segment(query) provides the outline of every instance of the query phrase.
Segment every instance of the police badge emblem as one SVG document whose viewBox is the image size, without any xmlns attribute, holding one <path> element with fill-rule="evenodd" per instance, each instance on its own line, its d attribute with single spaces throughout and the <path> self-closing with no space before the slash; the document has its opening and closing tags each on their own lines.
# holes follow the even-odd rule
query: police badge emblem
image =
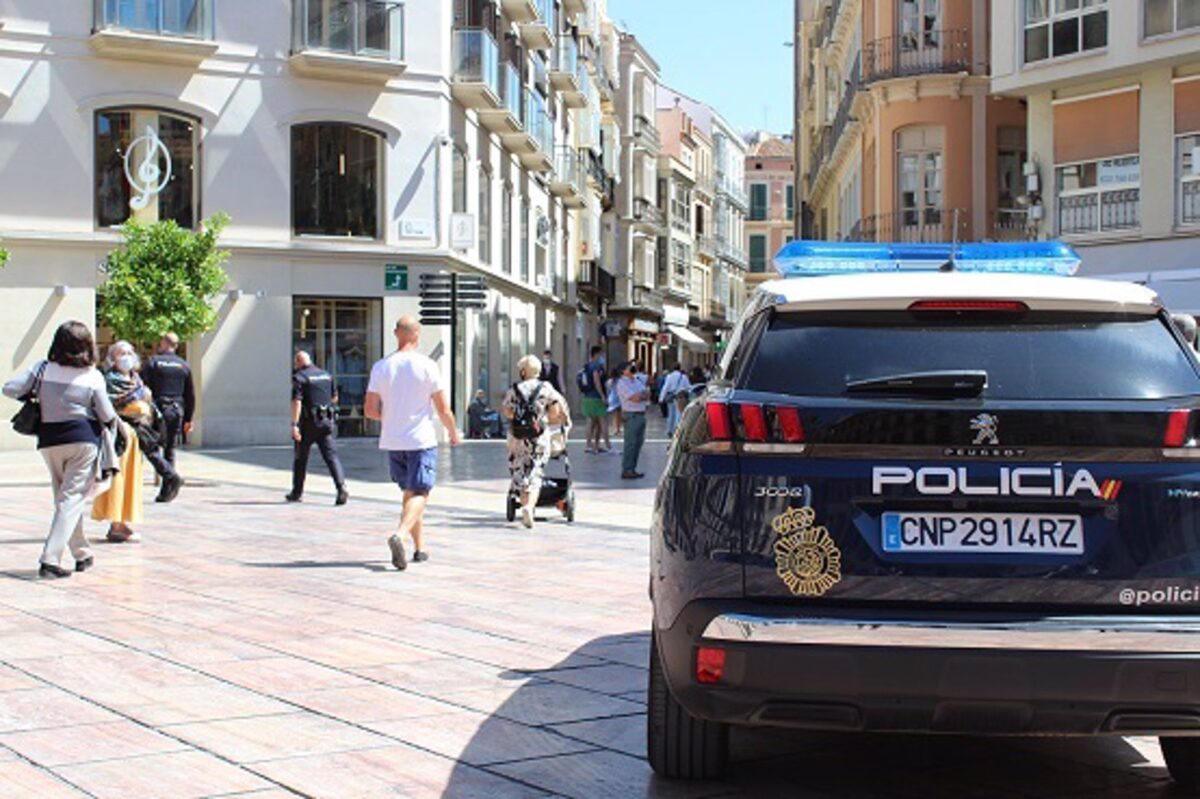
<svg viewBox="0 0 1200 799">
<path fill-rule="evenodd" d="M 779 537 L 774 547 L 777 574 L 794 595 L 815 597 L 822 596 L 841 580 L 841 553 L 824 526 L 814 526 L 815 514 L 811 507 L 789 509 L 772 520 L 772 526 Z"/>
</svg>

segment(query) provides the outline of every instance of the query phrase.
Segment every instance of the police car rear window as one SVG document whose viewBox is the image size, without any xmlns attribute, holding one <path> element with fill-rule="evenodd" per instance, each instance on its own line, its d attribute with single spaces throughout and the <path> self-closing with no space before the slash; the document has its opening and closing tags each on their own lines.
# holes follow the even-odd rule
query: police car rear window
<svg viewBox="0 0 1200 799">
<path fill-rule="evenodd" d="M 999 399 L 1092 400 L 1158 399 L 1200 394 L 1200 382 L 1194 357 L 1189 356 L 1162 319 L 1155 317 L 1037 312 L 1006 320 L 920 319 L 906 312 L 800 313 L 775 313 L 738 382 L 744 387 L 757 391 L 808 396 L 846 396 L 848 383 L 896 375 L 924 372 L 984 370 L 988 375 L 983 397 Z"/>
</svg>

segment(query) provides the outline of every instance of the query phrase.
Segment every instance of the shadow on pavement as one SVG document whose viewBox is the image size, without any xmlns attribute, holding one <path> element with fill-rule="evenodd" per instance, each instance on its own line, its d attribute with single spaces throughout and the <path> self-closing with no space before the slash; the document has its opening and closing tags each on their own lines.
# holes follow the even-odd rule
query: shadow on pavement
<svg viewBox="0 0 1200 799">
<path fill-rule="evenodd" d="M 276 569 L 337 569 L 360 568 L 373 572 L 386 572 L 394 569 L 382 561 L 377 562 L 369 561 L 293 561 L 289 562 L 268 563 L 270 562 L 244 563 L 243 565 L 253 568 Z"/>
<path fill-rule="evenodd" d="M 661 779 L 652 773 L 645 759 L 645 682 L 649 634 L 603 636 L 589 642 L 549 669 L 504 671 L 501 679 L 528 679 L 495 706 L 461 751 L 444 796 L 522 796 L 533 790 L 571 797 L 906 797 L 967 799 L 971 797 L 1068 796 L 1168 797 L 1180 795 L 1166 776 L 1155 739 L 1089 738 L 989 738 L 958 736 L 855 734 L 735 727 L 731 734 L 731 767 L 720 782 L 681 782 Z M 488 783 L 484 771 L 519 782 L 510 792 L 483 790 Z"/>
</svg>

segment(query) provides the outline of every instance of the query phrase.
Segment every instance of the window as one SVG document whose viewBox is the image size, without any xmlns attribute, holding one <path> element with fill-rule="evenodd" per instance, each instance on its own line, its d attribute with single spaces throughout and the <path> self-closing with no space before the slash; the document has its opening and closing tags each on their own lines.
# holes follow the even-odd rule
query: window
<svg viewBox="0 0 1200 799">
<path fill-rule="evenodd" d="M 1004 126 L 998 129 L 997 140 L 996 218 L 992 235 L 998 237 L 1002 231 L 1021 231 L 1027 222 L 1027 212 L 1017 201 L 1025 193 L 1023 167 L 1027 157 L 1026 132 L 1024 127 Z"/>
<path fill-rule="evenodd" d="M 941 0 L 901 0 L 899 18 L 899 48 L 902 61 L 907 61 L 906 54 L 917 53 L 924 50 L 937 49 L 941 46 L 940 14 Z"/>
<path fill-rule="evenodd" d="M 521 226 L 520 239 L 520 264 L 522 281 L 528 282 L 530 273 L 530 205 L 527 198 L 522 201 L 521 217 L 520 222 Z"/>
<path fill-rule="evenodd" d="M 332 123 L 316 123 L 292 127 L 293 228 L 296 235 L 315 235 L 378 238 L 381 136 L 369 130 L 346 124 Z"/>
<path fill-rule="evenodd" d="M 764 221 L 768 219 L 769 206 L 768 185 L 764 183 L 753 183 L 750 188 L 750 221 Z"/>
<path fill-rule="evenodd" d="M 762 273 L 767 271 L 767 236 L 755 234 L 749 237 L 749 253 L 750 271 L 753 273 Z"/>
<path fill-rule="evenodd" d="M 158 35 L 208 39 L 213 38 L 212 0 L 102 0 L 96 4 L 96 11 L 99 16 L 96 20 L 97 29 L 114 28 Z"/>
<path fill-rule="evenodd" d="M 795 189 L 794 184 L 789 184 L 785 187 L 786 195 L 786 221 L 794 221 L 795 193 Z"/>
<path fill-rule="evenodd" d="M 942 194 L 944 163 L 942 148 L 942 132 L 940 128 L 921 127 L 904 129 L 897 134 L 897 178 L 899 221 L 903 226 L 918 226 L 928 224 L 940 224 L 943 199 Z"/>
<path fill-rule="evenodd" d="M 1176 154 L 1178 195 L 1177 202 L 1179 225 L 1193 225 L 1200 224 L 1200 133 L 1193 133 L 1176 137 Z"/>
<path fill-rule="evenodd" d="M 1140 157 L 1136 155 L 1118 157 L 1057 166 L 1055 171 L 1058 196 L 1058 232 L 1063 235 L 1082 234 L 1137 228 L 1140 224 Z"/>
<path fill-rule="evenodd" d="M 1144 35 L 1147 37 L 1165 34 L 1200 26 L 1200 3 L 1195 0 L 1144 0 Z"/>
<path fill-rule="evenodd" d="M 323 50 L 350 55 L 403 60 L 403 4 L 394 0 L 294 0 L 294 47 L 297 51 L 308 50 Z"/>
<path fill-rule="evenodd" d="M 505 184 L 502 193 L 502 201 L 501 262 L 504 273 L 511 274 L 513 265 L 512 260 L 513 241 L 512 236 L 513 212 L 513 195 L 511 185 Z"/>
<path fill-rule="evenodd" d="M 1024 61 L 1030 63 L 1107 46 L 1107 0 L 1025 0 Z"/>
<path fill-rule="evenodd" d="M 137 108 L 100 110 L 95 116 L 95 210 L 97 227 L 104 228 L 118 226 L 131 219 L 146 222 L 172 220 L 184 228 L 195 228 L 199 219 L 199 120 L 153 109 Z"/>
<path fill-rule="evenodd" d="M 452 212 L 464 214 L 468 212 L 467 161 L 467 154 L 458 148 L 454 148 L 451 155 L 452 163 Z"/>
<path fill-rule="evenodd" d="M 485 169 L 480 171 L 479 196 L 479 223 L 478 227 L 479 245 L 479 258 L 483 263 L 490 264 L 492 260 L 491 251 L 492 190 L 492 174 Z"/>
</svg>

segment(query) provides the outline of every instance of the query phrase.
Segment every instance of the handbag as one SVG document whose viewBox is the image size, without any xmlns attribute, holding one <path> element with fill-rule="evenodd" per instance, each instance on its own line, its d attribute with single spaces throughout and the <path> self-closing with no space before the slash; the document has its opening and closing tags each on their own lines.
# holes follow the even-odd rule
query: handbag
<svg viewBox="0 0 1200 799">
<path fill-rule="evenodd" d="M 47 362 L 43 361 L 36 374 L 30 391 L 20 398 L 22 405 L 18 412 L 12 417 L 12 427 L 15 432 L 22 435 L 37 436 L 41 423 L 41 411 L 39 395 L 41 385 Z"/>
</svg>

